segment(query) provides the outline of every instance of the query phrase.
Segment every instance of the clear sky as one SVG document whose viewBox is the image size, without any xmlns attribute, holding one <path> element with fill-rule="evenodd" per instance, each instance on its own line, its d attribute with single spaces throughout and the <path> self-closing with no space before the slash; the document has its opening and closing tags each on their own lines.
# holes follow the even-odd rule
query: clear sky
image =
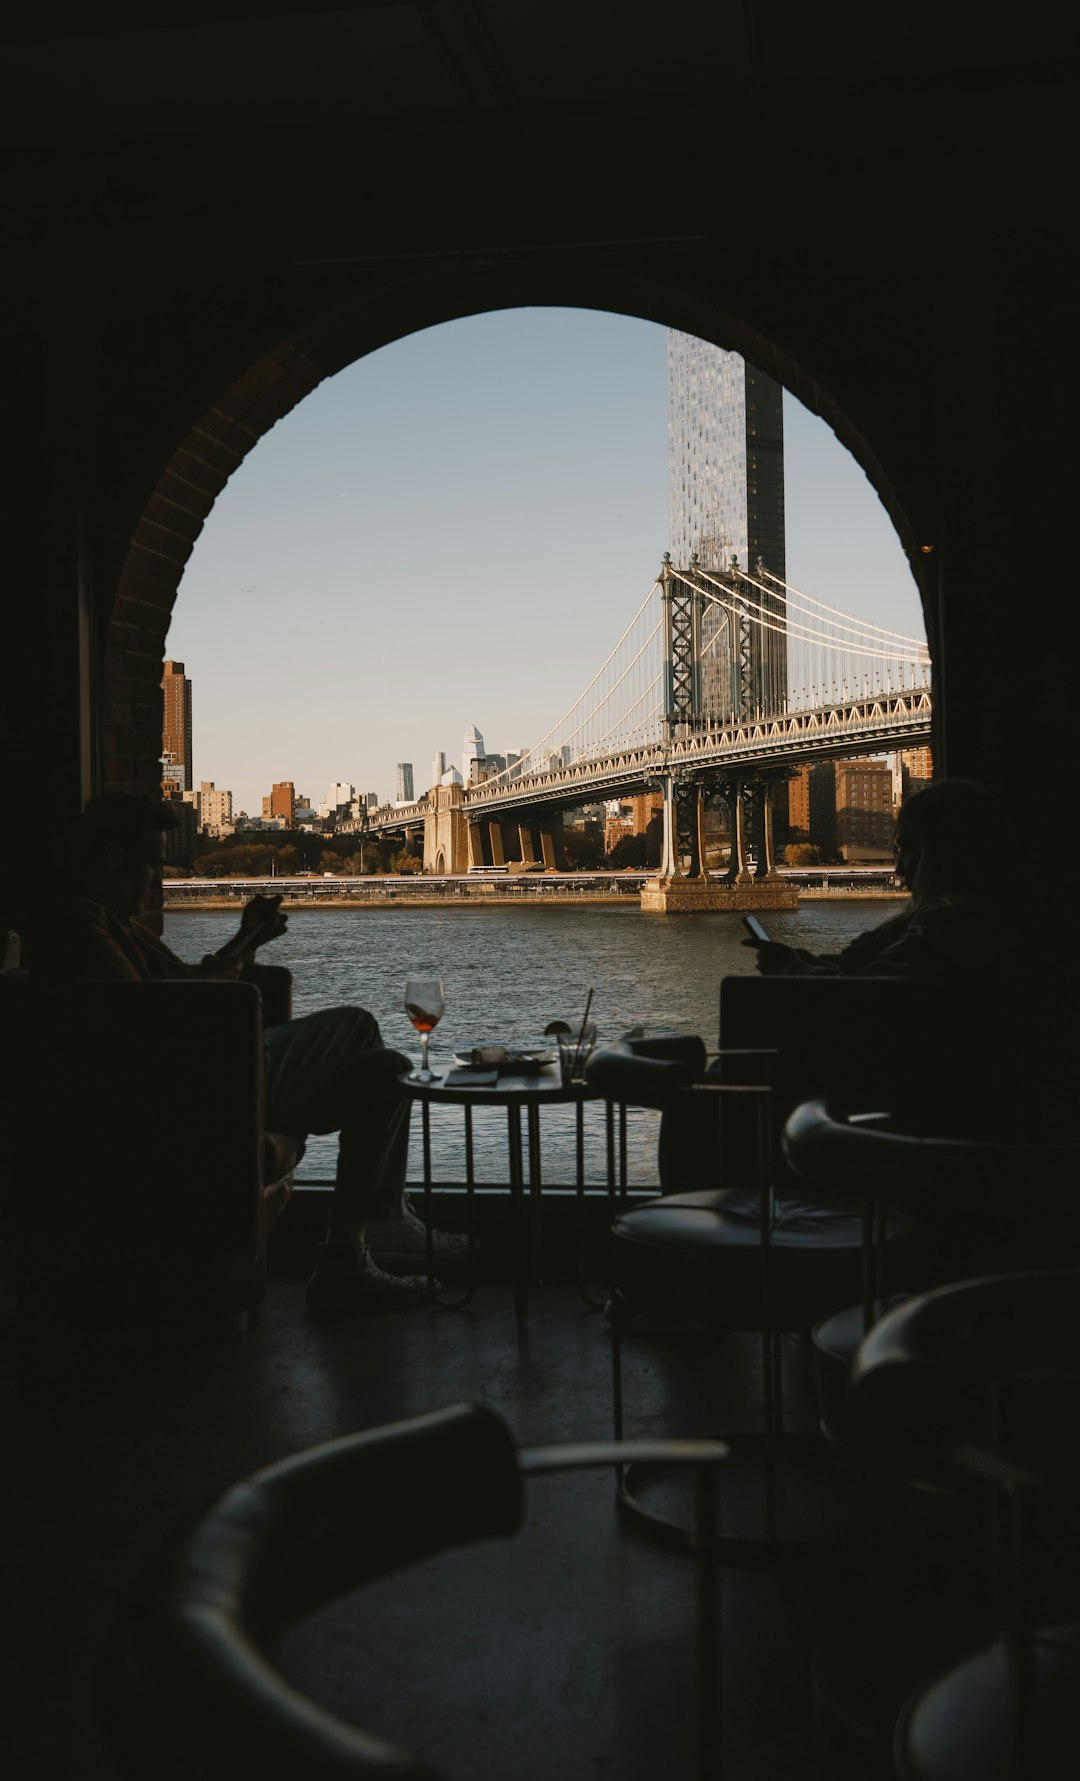
<svg viewBox="0 0 1080 1781">
<path fill-rule="evenodd" d="M 413 762 L 417 793 L 427 788 L 435 750 L 460 767 L 464 731 L 475 722 L 493 753 L 537 743 L 590 681 L 649 590 L 667 546 L 666 330 L 650 322 L 583 310 L 519 309 L 460 320 L 410 336 L 355 363 L 317 389 L 255 447 L 218 497 L 183 576 L 166 646 L 193 681 L 194 778 L 233 791 L 236 809 L 257 815 L 273 781 L 289 780 L 316 805 L 334 780 L 392 799 L 397 761 Z M 788 580 L 821 601 L 920 638 L 925 631 L 917 592 L 891 524 L 860 468 L 822 422 L 785 397 L 785 449 Z"/>
</svg>

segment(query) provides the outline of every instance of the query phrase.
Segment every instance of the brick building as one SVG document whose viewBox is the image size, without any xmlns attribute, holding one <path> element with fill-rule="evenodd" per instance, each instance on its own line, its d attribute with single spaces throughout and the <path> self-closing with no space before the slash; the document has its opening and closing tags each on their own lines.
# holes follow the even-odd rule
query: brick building
<svg viewBox="0 0 1080 1781">
<path fill-rule="evenodd" d="M 846 863 L 892 861 L 894 817 L 892 767 L 886 758 L 857 757 L 838 761 L 835 768 L 835 850 Z"/>
<path fill-rule="evenodd" d="M 294 782 L 275 782 L 269 795 L 262 798 L 262 814 L 264 818 L 281 818 L 287 828 L 295 827 L 296 813 L 296 795 Z"/>
<path fill-rule="evenodd" d="M 192 684 L 185 672 L 185 663 L 167 659 L 163 665 L 161 687 L 163 698 L 162 741 L 162 791 L 166 797 L 175 798 L 192 789 Z"/>
</svg>

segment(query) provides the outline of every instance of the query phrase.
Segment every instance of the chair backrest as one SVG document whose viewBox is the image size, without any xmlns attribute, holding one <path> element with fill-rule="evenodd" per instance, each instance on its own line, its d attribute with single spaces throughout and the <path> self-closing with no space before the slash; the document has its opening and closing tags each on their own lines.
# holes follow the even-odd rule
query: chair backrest
<svg viewBox="0 0 1080 1781">
<path fill-rule="evenodd" d="M 910 1477 L 936 1482 L 958 1463 L 958 1450 L 989 1441 L 1002 1457 L 1039 1475 L 1060 1472 L 1063 1456 L 1076 1454 L 1072 1410 L 1080 1377 L 1080 1267 L 1001 1274 L 947 1285 L 919 1295 L 887 1312 L 865 1337 L 856 1354 L 839 1432 L 841 1442 L 867 1460 Z"/>
<path fill-rule="evenodd" d="M 273 1647 L 296 1620 L 351 1590 L 448 1547 L 517 1531 L 522 1516 L 522 1488 L 515 1446 L 501 1418 L 483 1406 L 463 1404 L 331 1442 L 270 1467 L 231 1489 L 192 1527 L 124 1611 L 106 1660 L 105 1699 L 110 1742 L 132 1780 L 232 1781 L 246 1773 L 265 1781 L 329 1781 L 333 1777 L 436 1781 L 439 1772 L 410 1752 L 350 1726 L 291 1687 L 273 1665 Z"/>
<path fill-rule="evenodd" d="M 781 1143 L 784 1124 L 797 1104 L 822 1097 L 838 1108 L 889 1111 L 903 1129 L 929 1135 L 1017 1140 L 1051 1129 L 1060 1118 L 1060 1083 L 1064 1052 L 1041 1041 L 1032 1008 L 1037 987 L 1000 984 L 924 983 L 891 978 L 746 975 L 723 978 L 720 988 L 720 1048 L 773 1048 L 772 1099 L 774 1183 L 779 1193 L 806 1193 L 785 1160 Z"/>
<path fill-rule="evenodd" d="M 850 1113 L 821 1098 L 799 1103 L 789 1115 L 782 1131 L 782 1151 L 787 1165 L 823 1201 L 849 1205 L 876 1199 L 896 1214 L 941 1213 L 975 1218 L 1000 1213 L 1022 1185 L 1030 1185 L 1030 1170 L 1048 1163 L 1037 1143 L 955 1138 L 896 1130 L 896 1122 L 886 1112 Z"/>
<path fill-rule="evenodd" d="M 53 982 L 32 977 L 0 979 L 0 1027 L 11 1039 L 0 1101 L 15 1179 L 48 1173 L 49 1191 L 24 1196 L 23 1225 L 29 1233 L 40 1216 L 51 1235 L 59 1224 L 130 1233 L 134 1226 L 174 1217 L 177 1206 L 187 1205 L 206 1237 L 221 1246 L 249 1243 L 257 1218 L 262 1176 L 262 1136 L 265 1125 L 260 993 L 253 984 L 202 981 L 118 982 Z M 89 1180 L 104 1177 L 107 1193 L 87 1192 Z M 42 1106 L 54 1108 L 56 1118 L 42 1124 Z"/>
</svg>

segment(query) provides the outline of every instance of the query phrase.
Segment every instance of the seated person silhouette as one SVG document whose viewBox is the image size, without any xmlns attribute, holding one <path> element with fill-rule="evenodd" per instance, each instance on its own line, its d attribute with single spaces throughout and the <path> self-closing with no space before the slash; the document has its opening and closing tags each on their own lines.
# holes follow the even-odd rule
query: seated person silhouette
<svg viewBox="0 0 1080 1781">
<path fill-rule="evenodd" d="M 1003 969 L 995 875 L 987 868 L 986 849 L 1000 819 L 988 789 L 976 782 L 960 778 L 937 781 L 912 794 L 899 811 L 895 834 L 896 871 L 911 893 L 911 903 L 902 913 L 858 936 L 839 953 L 818 955 L 777 942 L 748 939 L 743 944 L 757 949 L 757 970 L 764 975 L 839 975 L 894 976 L 916 979 L 980 978 Z"/>
<path fill-rule="evenodd" d="M 941 1035 L 912 1032 L 910 1082 L 894 1074 L 889 1084 L 895 1115 L 926 1135 L 983 1135 L 991 1104 L 996 1122 L 1027 1117 L 1021 1095 L 996 1098 L 987 1084 L 1021 1080 L 1026 1066 L 1016 1058 L 1026 1033 L 1024 1006 L 1029 982 L 1017 948 L 1002 944 L 1002 901 L 996 886 L 1003 878 L 987 865 L 987 845 L 1001 821 L 989 790 L 974 781 L 946 778 L 912 794 L 898 814 L 895 839 L 897 870 L 911 892 L 911 901 L 899 914 L 863 932 L 836 954 L 817 954 L 776 941 L 748 940 L 761 976 L 893 978 L 915 985 L 955 985 L 962 1001 L 950 1030 L 964 1030 L 964 1043 L 926 1070 L 918 1063 L 927 1046 L 940 1046 Z M 713 1179 L 719 1145 L 719 1113 L 708 1097 L 685 1095 L 665 1107 L 659 1139 L 659 1168 L 662 1192 Z M 857 1035 L 833 1058 L 826 1048 L 818 1058 L 823 1086 L 838 1071 L 837 1093 L 853 1089 L 852 1064 L 867 1062 L 873 1075 L 874 1046 Z M 733 1079 L 723 1055 L 706 1068 L 698 1065 L 698 1080 Z M 964 1012 L 969 1000 L 972 1009 L 993 1003 L 993 1025 Z M 638 1078 L 627 1073 L 628 1099 Z M 657 1092 L 662 1093 L 662 1071 L 656 1071 Z M 721 1047 L 734 1043 L 721 1032 Z"/>
<path fill-rule="evenodd" d="M 397 1080 L 410 1066 L 409 1058 L 384 1046 L 375 1017 L 365 1009 L 341 1005 L 273 1026 L 264 1032 L 267 1124 L 304 1144 L 311 1133 L 339 1133 L 336 1175 L 327 1234 L 306 1293 L 307 1310 L 314 1316 L 372 1311 L 427 1303 L 426 1276 L 397 1271 L 424 1262 L 427 1233 L 405 1193 L 410 1105 Z M 115 791 L 92 798 L 73 828 L 69 861 L 75 876 L 74 896 L 56 910 L 43 944 L 33 949 L 31 968 L 51 977 L 87 980 L 235 979 L 259 948 L 286 931 L 280 897 L 253 897 L 244 907 L 237 936 L 196 965 L 182 961 L 138 919 L 159 900 L 164 833 L 177 825 L 167 802 Z M 455 1262 L 467 1255 L 467 1239 L 452 1233 L 432 1232 L 437 1266 Z"/>
</svg>

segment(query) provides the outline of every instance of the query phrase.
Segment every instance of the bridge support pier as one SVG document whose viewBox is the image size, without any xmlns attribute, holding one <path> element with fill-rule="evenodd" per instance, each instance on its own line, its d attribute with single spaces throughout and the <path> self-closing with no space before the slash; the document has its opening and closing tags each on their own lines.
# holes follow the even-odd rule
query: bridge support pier
<svg viewBox="0 0 1080 1781">
<path fill-rule="evenodd" d="M 733 791 L 730 801 L 732 816 L 732 849 L 728 877 L 730 882 L 739 886 L 746 886 L 755 882 L 749 869 L 747 835 L 745 784 L 740 778 L 733 781 Z"/>
<path fill-rule="evenodd" d="M 469 822 L 468 827 L 468 867 L 482 867 L 484 863 L 483 839 L 478 823 Z"/>
<path fill-rule="evenodd" d="M 774 830 L 774 797 L 777 782 L 767 777 L 762 780 L 762 804 L 763 860 L 758 872 L 758 878 L 764 877 L 774 881 L 778 878 L 775 855 Z"/>
<path fill-rule="evenodd" d="M 506 864 L 501 823 L 493 821 L 488 824 L 492 860 L 492 864 L 498 866 Z"/>
<path fill-rule="evenodd" d="M 749 872 L 746 862 L 746 834 L 741 781 L 733 781 L 728 795 L 732 819 L 732 860 L 726 878 L 710 878 L 705 870 L 703 836 L 703 799 L 699 787 L 696 812 L 698 849 L 691 848 L 692 875 L 683 875 L 680 868 L 677 827 L 677 798 L 674 774 L 664 776 L 664 827 L 660 872 L 645 882 L 640 893 L 641 910 L 652 913 L 683 913 L 724 910 L 736 913 L 766 909 L 795 910 L 798 906 L 798 892 L 777 875 L 771 861 L 771 811 L 766 807 L 767 832 L 765 873 L 756 877 Z"/>
</svg>

